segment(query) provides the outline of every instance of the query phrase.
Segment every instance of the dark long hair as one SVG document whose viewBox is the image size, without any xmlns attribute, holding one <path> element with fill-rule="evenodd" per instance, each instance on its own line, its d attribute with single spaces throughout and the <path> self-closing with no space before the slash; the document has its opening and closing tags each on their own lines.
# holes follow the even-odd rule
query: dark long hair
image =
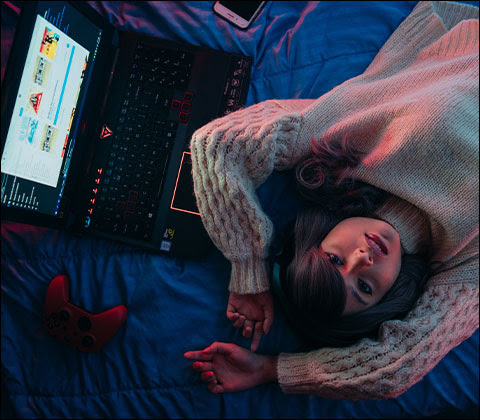
<svg viewBox="0 0 480 420">
<path fill-rule="evenodd" d="M 377 304 L 360 312 L 343 316 L 346 300 L 346 293 L 342 275 L 320 249 L 320 244 L 330 231 L 341 221 L 350 217 L 376 217 L 374 213 L 389 195 L 384 191 L 349 177 L 349 171 L 360 163 L 361 153 L 348 146 L 348 139 L 345 135 L 339 143 L 328 137 L 312 143 L 313 155 L 299 164 L 296 169 L 299 192 L 310 204 L 297 218 L 291 237 L 280 260 L 282 289 L 289 303 L 290 320 L 311 344 L 318 346 L 348 346 L 365 337 L 376 338 L 380 325 L 385 321 L 393 319 L 401 319 L 411 310 L 422 291 L 428 275 L 428 255 L 402 255 L 400 274 L 392 286 Z"/>
</svg>

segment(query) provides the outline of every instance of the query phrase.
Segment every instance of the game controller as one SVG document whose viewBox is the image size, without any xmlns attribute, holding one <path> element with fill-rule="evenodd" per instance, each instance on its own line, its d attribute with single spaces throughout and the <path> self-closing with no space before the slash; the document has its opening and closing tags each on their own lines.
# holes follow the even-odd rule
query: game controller
<svg viewBox="0 0 480 420">
<path fill-rule="evenodd" d="M 69 280 L 67 276 L 62 274 L 54 278 L 49 285 L 46 295 L 43 324 L 47 332 L 56 337 L 61 341 L 83 352 L 93 353 L 101 349 L 125 322 L 127 314 L 127 310 L 124 305 L 120 305 L 100 314 L 93 315 L 68 302 L 69 298 Z"/>
</svg>

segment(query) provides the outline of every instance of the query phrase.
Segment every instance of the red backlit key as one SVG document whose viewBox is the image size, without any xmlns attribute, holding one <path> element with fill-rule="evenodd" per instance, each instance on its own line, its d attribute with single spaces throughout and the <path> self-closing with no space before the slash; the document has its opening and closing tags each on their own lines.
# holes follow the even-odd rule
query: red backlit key
<svg viewBox="0 0 480 420">
<path fill-rule="evenodd" d="M 187 102 L 192 102 L 194 94 L 190 92 L 185 92 L 183 98 L 184 101 Z"/>
</svg>

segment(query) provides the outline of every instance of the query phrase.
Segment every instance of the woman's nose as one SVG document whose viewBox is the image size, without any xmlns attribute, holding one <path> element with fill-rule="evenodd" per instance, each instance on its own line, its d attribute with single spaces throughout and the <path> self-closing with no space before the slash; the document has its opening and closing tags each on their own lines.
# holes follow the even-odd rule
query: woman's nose
<svg viewBox="0 0 480 420">
<path fill-rule="evenodd" d="M 354 257 L 355 265 L 358 266 L 370 266 L 373 264 L 373 260 L 371 256 L 367 250 L 361 248 L 357 248 L 354 253 Z"/>
</svg>

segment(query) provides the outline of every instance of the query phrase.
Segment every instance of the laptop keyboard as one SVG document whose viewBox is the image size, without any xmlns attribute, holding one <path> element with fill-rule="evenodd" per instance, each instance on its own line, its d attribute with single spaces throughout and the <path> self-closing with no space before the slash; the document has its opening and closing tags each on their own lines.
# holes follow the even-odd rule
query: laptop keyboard
<svg viewBox="0 0 480 420">
<path fill-rule="evenodd" d="M 168 164 L 179 123 L 187 123 L 193 94 L 185 91 L 188 85 L 194 58 L 190 53 L 138 44 L 125 90 L 119 117 L 106 166 L 98 170 L 98 192 L 95 196 L 94 209 L 92 213 L 92 226 L 97 230 L 109 233 L 120 234 L 136 239 L 149 241 L 152 237 L 154 224 Z M 180 90 L 185 92 L 181 101 L 174 99 Z"/>
</svg>

